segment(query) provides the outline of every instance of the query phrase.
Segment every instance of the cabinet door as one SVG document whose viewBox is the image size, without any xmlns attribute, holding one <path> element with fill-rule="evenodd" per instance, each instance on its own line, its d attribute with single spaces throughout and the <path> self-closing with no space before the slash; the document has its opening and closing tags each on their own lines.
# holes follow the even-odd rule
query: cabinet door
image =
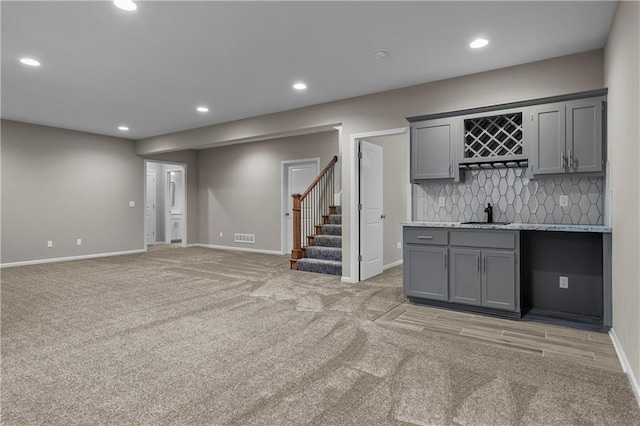
<svg viewBox="0 0 640 426">
<path fill-rule="evenodd" d="M 450 297 L 449 301 L 457 303 L 480 306 L 481 304 L 481 281 L 480 266 L 481 254 L 480 250 L 450 249 L 451 262 L 450 275 Z"/>
<path fill-rule="evenodd" d="M 455 137 L 456 130 L 453 119 L 448 120 L 431 120 L 412 124 L 411 147 L 411 180 L 430 179 L 453 178 L 453 157 L 452 142 Z"/>
<path fill-rule="evenodd" d="M 566 107 L 567 119 L 567 164 L 569 172 L 597 172 L 602 171 L 602 157 L 603 153 L 602 132 L 602 99 L 599 98 L 568 102 Z"/>
<path fill-rule="evenodd" d="M 538 106 L 531 109 L 532 113 L 533 129 L 533 170 L 534 174 L 550 174 L 565 173 L 565 152 L 566 146 L 565 123 L 565 103 L 557 103 Z"/>
<path fill-rule="evenodd" d="M 403 280 L 404 292 L 406 296 L 418 297 L 422 298 L 447 301 L 448 299 L 447 248 L 436 247 L 421 245 L 406 244 L 404 248 L 404 262 L 405 268 Z"/>
<path fill-rule="evenodd" d="M 516 280 L 516 272 L 515 253 L 502 251 L 482 251 L 482 306 L 492 308 L 507 310 L 515 310 Z"/>
</svg>

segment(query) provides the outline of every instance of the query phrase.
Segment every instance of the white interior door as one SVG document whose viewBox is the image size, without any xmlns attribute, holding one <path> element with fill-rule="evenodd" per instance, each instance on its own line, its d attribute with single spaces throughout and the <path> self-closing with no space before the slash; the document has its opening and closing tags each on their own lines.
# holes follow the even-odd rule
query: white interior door
<svg viewBox="0 0 640 426">
<path fill-rule="evenodd" d="M 302 194 L 309 186 L 317 176 L 319 172 L 317 161 L 300 161 L 302 162 L 288 164 L 286 168 L 286 181 L 285 185 L 286 191 L 286 205 L 285 216 L 283 220 L 284 233 L 287 243 L 286 247 L 287 253 L 291 252 L 293 245 L 292 215 L 293 201 L 291 194 Z"/>
<path fill-rule="evenodd" d="M 360 203 L 362 207 L 360 211 L 360 253 L 362 257 L 360 264 L 360 280 L 365 280 L 383 273 L 383 147 L 361 140 L 360 147 L 361 156 L 359 168 L 360 196 Z"/>
<path fill-rule="evenodd" d="M 147 169 L 146 176 L 146 190 L 145 213 L 145 232 L 147 244 L 155 244 L 156 242 L 155 234 L 156 224 L 156 212 L 155 208 L 156 202 L 156 171 L 153 169 Z"/>
</svg>

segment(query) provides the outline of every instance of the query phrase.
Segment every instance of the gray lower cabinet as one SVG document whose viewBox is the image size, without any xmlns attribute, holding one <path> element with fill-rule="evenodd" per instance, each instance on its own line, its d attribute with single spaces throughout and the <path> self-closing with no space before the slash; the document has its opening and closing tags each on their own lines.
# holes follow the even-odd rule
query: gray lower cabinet
<svg viewBox="0 0 640 426">
<path fill-rule="evenodd" d="M 514 252 L 502 251 L 482 251 L 482 306 L 498 309 L 509 310 L 516 310 L 516 285 L 517 281 L 516 276 L 516 258 Z"/>
<path fill-rule="evenodd" d="M 416 244 L 405 244 L 405 250 L 403 254 L 404 260 L 404 291 L 406 296 L 423 298 L 444 301 L 448 301 L 448 287 L 447 248 Z"/>
<path fill-rule="evenodd" d="M 481 254 L 480 250 L 456 249 L 451 248 L 450 251 L 451 261 L 450 284 L 450 302 L 479 306 L 482 304 L 481 285 L 480 264 Z"/>
<path fill-rule="evenodd" d="M 434 300 L 512 312 L 520 312 L 519 267 L 517 260 L 519 252 L 519 231 L 461 229 L 455 230 L 404 227 L 404 294 L 409 297 Z"/>
</svg>

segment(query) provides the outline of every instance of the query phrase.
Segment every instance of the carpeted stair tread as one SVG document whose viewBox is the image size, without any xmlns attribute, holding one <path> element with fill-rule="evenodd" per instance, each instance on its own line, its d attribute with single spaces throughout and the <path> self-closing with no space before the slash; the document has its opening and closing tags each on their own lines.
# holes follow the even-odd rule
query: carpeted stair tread
<svg viewBox="0 0 640 426">
<path fill-rule="evenodd" d="M 301 271 L 321 273 L 335 275 L 342 275 L 342 263 L 339 261 L 335 261 L 319 259 L 303 258 L 297 260 L 297 269 Z"/>
<path fill-rule="evenodd" d="M 337 215 L 338 214 L 341 214 L 342 213 L 341 206 L 335 206 Z"/>
<path fill-rule="evenodd" d="M 336 247 L 311 246 L 306 248 L 306 257 L 309 258 L 329 260 L 338 261 L 342 261 L 342 251 L 340 247 Z"/>
<path fill-rule="evenodd" d="M 325 235 L 341 235 L 342 233 L 342 227 L 341 225 L 333 224 L 329 224 L 327 225 L 322 225 L 322 234 Z"/>
<path fill-rule="evenodd" d="M 330 224 L 340 224 L 343 222 L 341 221 L 342 215 L 340 214 L 330 214 L 329 217 Z"/>
<path fill-rule="evenodd" d="M 334 247 L 338 248 L 342 248 L 342 235 L 316 235 L 314 238 L 314 246 Z"/>
</svg>

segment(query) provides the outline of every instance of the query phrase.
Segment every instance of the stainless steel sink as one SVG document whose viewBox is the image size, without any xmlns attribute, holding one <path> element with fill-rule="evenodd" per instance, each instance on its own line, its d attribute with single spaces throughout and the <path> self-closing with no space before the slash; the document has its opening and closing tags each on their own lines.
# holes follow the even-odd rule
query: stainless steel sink
<svg viewBox="0 0 640 426">
<path fill-rule="evenodd" d="M 470 221 L 468 222 L 463 222 L 460 224 L 487 225 L 508 225 L 511 223 L 507 222 L 490 222 L 492 223 L 475 221 Z"/>
</svg>

